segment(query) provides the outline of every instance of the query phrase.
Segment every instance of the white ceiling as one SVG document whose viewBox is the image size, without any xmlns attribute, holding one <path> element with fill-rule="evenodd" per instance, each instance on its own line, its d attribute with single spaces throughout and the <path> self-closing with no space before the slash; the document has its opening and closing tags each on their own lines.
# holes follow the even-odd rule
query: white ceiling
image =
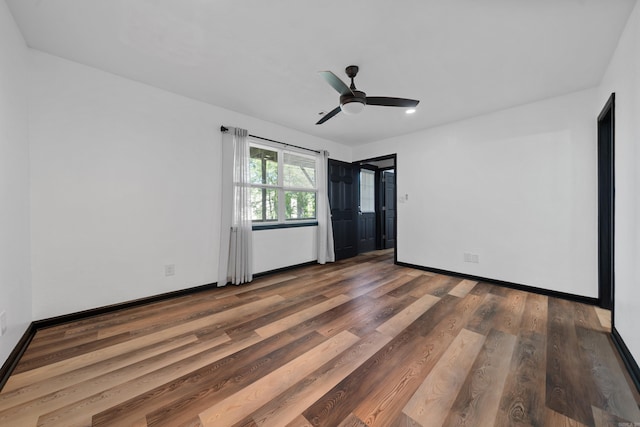
<svg viewBox="0 0 640 427">
<path fill-rule="evenodd" d="M 321 1 L 281 0 L 6 0 L 29 46 L 59 56 L 196 99 L 348 145 L 356 145 L 598 85 L 636 0 L 327 0 Z M 399 108 L 369 106 L 358 116 L 339 115 L 316 127 L 320 111 L 329 111 L 338 105 L 338 95 L 316 72 L 329 69 L 347 82 L 344 67 L 353 64 L 361 67 L 355 85 L 370 96 L 390 96 L 420 99 L 418 113 L 408 116 Z"/>
</svg>

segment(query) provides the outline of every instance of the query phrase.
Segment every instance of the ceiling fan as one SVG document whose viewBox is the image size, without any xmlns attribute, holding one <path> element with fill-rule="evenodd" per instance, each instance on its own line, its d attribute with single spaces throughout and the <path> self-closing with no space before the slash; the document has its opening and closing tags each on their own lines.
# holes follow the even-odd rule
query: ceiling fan
<svg viewBox="0 0 640 427">
<path fill-rule="evenodd" d="M 414 108 L 418 105 L 419 101 L 410 99 L 389 97 L 374 97 L 366 96 L 365 92 L 357 90 L 354 83 L 354 79 L 359 71 L 359 66 L 351 65 L 345 68 L 346 75 L 351 79 L 351 85 L 347 86 L 340 78 L 330 71 L 322 71 L 318 73 L 340 94 L 340 105 L 322 117 L 315 125 L 322 124 L 337 114 L 341 111 L 347 114 L 355 114 L 359 113 L 364 109 L 365 105 L 372 105 L 397 107 Z"/>
</svg>

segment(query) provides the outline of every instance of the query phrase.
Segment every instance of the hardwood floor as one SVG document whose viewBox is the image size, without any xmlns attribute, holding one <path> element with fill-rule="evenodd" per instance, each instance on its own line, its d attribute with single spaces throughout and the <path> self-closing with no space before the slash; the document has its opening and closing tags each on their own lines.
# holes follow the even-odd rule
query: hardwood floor
<svg viewBox="0 0 640 427">
<path fill-rule="evenodd" d="M 392 252 L 375 252 L 325 266 L 310 266 L 261 278 L 248 285 L 221 288 L 99 316 L 38 331 L 0 395 L 0 426 L 9 426 L 355 426 L 627 426 L 640 425 L 639 395 L 629 383 L 606 332 L 609 327 L 606 313 L 587 305 L 393 265 Z"/>
</svg>

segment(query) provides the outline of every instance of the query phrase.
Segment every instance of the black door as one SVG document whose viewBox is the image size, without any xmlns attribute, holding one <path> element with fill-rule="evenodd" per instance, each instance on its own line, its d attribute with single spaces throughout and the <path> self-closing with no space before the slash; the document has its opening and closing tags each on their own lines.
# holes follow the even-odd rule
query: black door
<svg viewBox="0 0 640 427">
<path fill-rule="evenodd" d="M 599 292 L 600 306 L 607 309 L 613 309 L 614 282 L 614 159 L 614 108 L 615 94 L 612 94 L 598 118 L 598 258 L 599 268 L 598 272 Z"/>
<path fill-rule="evenodd" d="M 359 172 L 358 193 L 359 200 L 358 205 L 358 253 L 362 253 L 372 251 L 376 249 L 376 239 L 377 235 L 376 218 L 376 178 L 377 174 L 375 168 L 361 168 Z"/>
<path fill-rule="evenodd" d="M 396 207 L 395 184 L 395 172 L 391 170 L 387 170 L 382 172 L 383 194 L 382 219 L 383 227 L 383 233 L 382 244 L 383 248 L 391 248 L 395 247 L 396 231 Z"/>
<path fill-rule="evenodd" d="M 358 166 L 340 161 L 329 159 L 328 169 L 329 181 L 328 195 L 331 210 L 335 252 L 336 260 L 357 256 L 357 178 Z"/>
</svg>

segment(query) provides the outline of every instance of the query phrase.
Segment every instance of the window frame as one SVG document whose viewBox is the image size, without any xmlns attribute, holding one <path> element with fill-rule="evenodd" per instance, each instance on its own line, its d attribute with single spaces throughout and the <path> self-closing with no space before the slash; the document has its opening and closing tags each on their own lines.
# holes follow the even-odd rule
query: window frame
<svg viewBox="0 0 640 427">
<path fill-rule="evenodd" d="M 315 153 L 311 154 L 305 150 L 299 149 L 292 147 L 273 144 L 255 139 L 249 138 L 249 146 L 272 151 L 277 153 L 277 184 L 261 184 L 251 183 L 250 188 L 269 189 L 277 190 L 277 211 L 275 220 L 252 220 L 252 225 L 253 229 L 268 229 L 313 226 L 318 224 L 317 216 L 318 214 L 318 202 L 319 192 L 317 179 L 318 175 L 320 156 Z M 292 186 L 285 186 L 284 181 L 285 153 L 306 157 L 314 161 L 315 175 L 315 182 L 313 188 Z M 315 194 L 315 214 L 313 218 L 289 219 L 286 218 L 286 192 L 307 192 Z"/>
<path fill-rule="evenodd" d="M 371 169 L 362 167 L 359 172 L 358 200 L 359 210 L 360 213 L 376 213 L 376 179 L 377 175 L 376 170 Z M 367 188 L 371 191 L 368 195 L 367 199 L 370 203 L 370 206 L 363 206 L 363 183 L 364 185 L 363 175 L 369 175 L 371 178 L 371 182 L 372 186 Z M 366 209 L 370 207 L 370 210 Z"/>
</svg>

